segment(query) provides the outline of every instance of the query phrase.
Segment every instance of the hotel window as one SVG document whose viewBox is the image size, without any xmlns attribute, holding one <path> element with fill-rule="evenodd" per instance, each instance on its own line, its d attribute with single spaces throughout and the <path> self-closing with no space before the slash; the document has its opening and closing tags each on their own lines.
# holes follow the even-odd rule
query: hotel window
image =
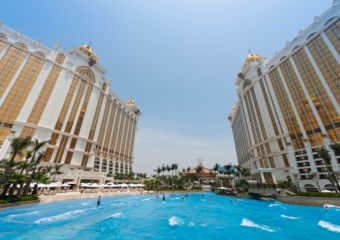
<svg viewBox="0 0 340 240">
<path fill-rule="evenodd" d="M 309 93 L 317 111 L 321 119 L 332 142 L 340 141 L 340 125 L 338 128 L 337 126 L 340 122 L 340 118 L 335 109 L 326 91 L 317 75 L 306 54 L 304 49 L 299 49 L 293 56 L 294 61 L 297 67 L 303 81 Z"/>
<path fill-rule="evenodd" d="M 305 147 L 304 145 L 304 141 L 301 130 L 289 100 L 281 79 L 279 75 L 278 76 L 278 71 L 279 70 L 275 69 L 269 73 L 269 77 L 271 81 L 276 96 L 283 115 L 285 121 L 291 138 L 295 149 L 300 149 Z"/>
<path fill-rule="evenodd" d="M 312 146 L 315 146 L 324 144 L 322 134 L 316 119 L 310 106 L 307 97 L 304 93 L 295 73 L 289 59 L 286 59 L 280 66 L 284 79 L 287 85 L 293 101 L 309 140 Z"/>
</svg>

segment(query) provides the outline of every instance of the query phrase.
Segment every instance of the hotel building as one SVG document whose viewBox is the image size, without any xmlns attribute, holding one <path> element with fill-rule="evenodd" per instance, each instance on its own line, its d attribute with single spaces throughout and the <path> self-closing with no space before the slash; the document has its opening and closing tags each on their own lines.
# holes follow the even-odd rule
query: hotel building
<svg viewBox="0 0 340 240">
<path fill-rule="evenodd" d="M 62 50 L 56 42 L 53 50 L 25 36 L 20 32 L 15 31 L 5 26 L 0 23 L 0 159 L 8 157 L 11 151 L 10 146 L 12 137 L 30 137 L 34 140 L 48 141 L 44 150 L 46 154 L 42 164 L 49 165 L 64 164 L 63 170 L 64 174 L 58 176 L 62 180 L 74 181 L 78 183 L 82 180 L 90 180 L 102 183 L 116 174 L 132 172 L 134 145 L 138 119 L 141 114 L 133 99 L 125 103 L 110 89 L 111 80 L 105 78 L 106 70 L 97 63 L 98 58 L 91 46 L 86 45 L 66 51 Z"/>
<path fill-rule="evenodd" d="M 292 42 L 287 42 L 284 48 L 269 60 L 256 54 L 249 54 L 236 80 L 238 100 L 228 118 L 232 126 L 238 161 L 241 166 L 251 168 L 252 178 L 262 183 L 274 183 L 285 180 L 294 182 L 302 190 L 318 190 L 331 189 L 325 165 L 316 151 L 322 147 L 330 151 L 332 167 L 339 178 L 340 170 L 340 156 L 336 156 L 331 146 L 340 143 L 340 38 L 340 1 L 335 0 L 332 5 L 322 16 L 314 18 L 314 22 L 305 30 L 301 30 L 296 38 Z"/>
</svg>

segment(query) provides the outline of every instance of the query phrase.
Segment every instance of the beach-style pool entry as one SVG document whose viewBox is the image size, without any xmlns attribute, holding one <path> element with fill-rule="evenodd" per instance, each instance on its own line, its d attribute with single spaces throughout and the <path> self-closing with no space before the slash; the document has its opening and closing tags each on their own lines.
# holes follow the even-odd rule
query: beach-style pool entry
<svg viewBox="0 0 340 240">
<path fill-rule="evenodd" d="M 245 199 L 241 201 L 231 203 L 229 197 L 217 196 L 211 193 L 205 193 L 205 198 L 201 199 L 201 194 L 189 194 L 182 202 L 178 193 L 175 198 L 168 195 L 164 204 L 161 198 L 156 199 L 154 195 L 117 196 L 103 198 L 100 207 L 96 206 L 96 199 L 88 199 L 65 201 L 20 207 L 9 209 L 0 210 L 0 239 L 102 239 L 183 239 L 187 240 L 194 239 L 250 239 L 336 239 L 340 239 L 340 208 L 331 206 L 327 212 L 321 207 L 308 207 L 283 204 L 276 202 L 268 202 Z M 213 196 L 213 202 L 209 202 L 209 196 Z"/>
</svg>

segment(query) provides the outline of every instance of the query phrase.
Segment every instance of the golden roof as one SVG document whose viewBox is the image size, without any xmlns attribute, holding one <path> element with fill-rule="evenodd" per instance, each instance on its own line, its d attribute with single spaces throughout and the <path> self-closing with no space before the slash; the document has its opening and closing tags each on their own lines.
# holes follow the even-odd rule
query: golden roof
<svg viewBox="0 0 340 240">
<path fill-rule="evenodd" d="M 133 98 L 132 98 L 125 103 L 127 104 L 131 104 L 136 106 L 136 104 Z"/>
<path fill-rule="evenodd" d="M 253 55 L 253 53 L 249 53 L 247 57 L 243 66 L 242 65 L 242 70 L 244 70 L 249 61 L 250 62 L 259 62 L 260 60 L 260 56 L 254 53 Z"/>
<path fill-rule="evenodd" d="M 91 46 L 86 44 L 87 45 L 83 45 L 78 48 L 80 50 L 85 54 L 91 58 L 96 61 L 98 61 L 99 58 L 96 55 L 94 50 Z"/>
</svg>

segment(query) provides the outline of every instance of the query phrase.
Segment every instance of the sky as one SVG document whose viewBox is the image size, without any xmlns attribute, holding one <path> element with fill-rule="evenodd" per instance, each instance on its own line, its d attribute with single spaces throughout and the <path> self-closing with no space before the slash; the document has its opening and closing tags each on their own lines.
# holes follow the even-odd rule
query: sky
<svg viewBox="0 0 340 240">
<path fill-rule="evenodd" d="M 49 47 L 53 47 L 55 41 L 59 41 L 62 48 L 66 50 L 91 42 L 99 59 L 98 63 L 108 71 L 107 78 L 112 79 L 112 90 L 125 101 L 133 97 L 143 114 L 139 121 L 135 149 L 134 172 L 145 172 L 152 175 L 154 169 L 163 164 L 179 163 L 179 168 L 196 167 L 199 158 L 206 167 L 212 168 L 215 163 L 223 165 L 230 163 L 236 164 L 237 160 L 231 128 L 227 118 L 237 100 L 234 83 L 249 50 L 260 55 L 270 58 L 288 42 L 295 38 L 300 30 L 306 28 L 312 23 L 315 16 L 319 16 L 331 6 L 333 0 L 110 0 L 76 0 L 35 0 L 29 1 L 11 0 L 1 2 L 0 18 L 4 24 Z"/>
</svg>

